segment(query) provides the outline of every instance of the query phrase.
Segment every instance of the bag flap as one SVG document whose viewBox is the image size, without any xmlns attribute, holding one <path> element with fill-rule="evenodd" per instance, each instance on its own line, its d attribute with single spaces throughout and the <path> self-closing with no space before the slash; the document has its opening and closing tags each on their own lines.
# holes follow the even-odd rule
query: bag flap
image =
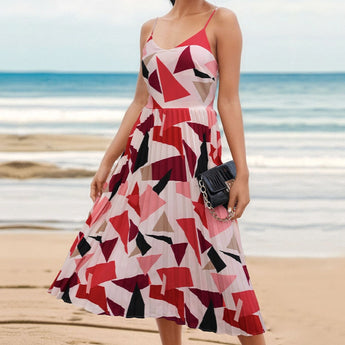
<svg viewBox="0 0 345 345">
<path fill-rule="evenodd" d="M 227 189 L 227 185 L 226 185 L 225 181 L 230 180 L 235 178 L 236 174 L 236 170 L 235 165 L 233 161 L 229 161 L 220 165 L 215 166 L 200 174 L 208 190 L 212 193 L 216 193 Z"/>
</svg>

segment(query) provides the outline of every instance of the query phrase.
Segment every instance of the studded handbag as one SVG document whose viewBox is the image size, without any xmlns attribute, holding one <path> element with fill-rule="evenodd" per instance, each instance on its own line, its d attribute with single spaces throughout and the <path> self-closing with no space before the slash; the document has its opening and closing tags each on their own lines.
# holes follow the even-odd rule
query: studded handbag
<svg viewBox="0 0 345 345">
<path fill-rule="evenodd" d="M 232 216 L 234 215 L 234 211 L 228 212 L 228 215 L 224 218 L 220 218 L 215 211 L 214 208 L 219 205 L 222 205 L 227 208 L 227 206 L 229 199 L 229 195 L 231 187 L 236 177 L 236 169 L 235 164 L 233 160 L 232 160 L 211 168 L 197 175 L 198 184 L 204 200 L 206 206 L 210 211 L 214 218 L 218 220 L 223 222 L 231 220 Z"/>
</svg>

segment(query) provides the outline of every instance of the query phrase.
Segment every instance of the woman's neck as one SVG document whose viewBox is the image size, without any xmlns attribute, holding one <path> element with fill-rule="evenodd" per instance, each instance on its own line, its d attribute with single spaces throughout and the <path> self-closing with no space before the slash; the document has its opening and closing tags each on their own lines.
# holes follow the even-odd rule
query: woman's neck
<svg viewBox="0 0 345 345">
<path fill-rule="evenodd" d="M 204 0 L 176 0 L 174 5 L 170 12 L 173 15 L 177 17 L 181 17 L 196 14 L 198 14 L 207 10 L 209 6 L 209 4 Z"/>
</svg>

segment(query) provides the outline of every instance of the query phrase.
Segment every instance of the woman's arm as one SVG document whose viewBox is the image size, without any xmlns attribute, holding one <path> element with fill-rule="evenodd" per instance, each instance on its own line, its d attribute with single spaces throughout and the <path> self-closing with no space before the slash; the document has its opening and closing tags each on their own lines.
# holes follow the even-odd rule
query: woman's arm
<svg viewBox="0 0 345 345">
<path fill-rule="evenodd" d="M 219 68 L 219 87 L 217 107 L 220 115 L 224 131 L 232 156 L 236 166 L 237 174 L 235 182 L 231 188 L 230 199 L 228 205 L 232 209 L 236 206 L 234 218 L 239 218 L 250 200 L 248 183 L 249 177 L 249 171 L 247 165 L 244 133 L 242 115 L 239 93 L 240 69 L 242 46 L 242 34 L 235 14 L 230 10 L 222 7 L 217 14 L 216 26 L 215 30 L 217 55 Z"/>
<path fill-rule="evenodd" d="M 137 120 L 141 110 L 146 105 L 148 98 L 148 92 L 142 73 L 141 63 L 143 47 L 152 27 L 154 19 L 151 19 L 143 24 L 141 28 L 140 39 L 140 66 L 137 81 L 135 94 L 132 102 L 126 111 L 116 134 L 106 150 L 101 162 L 98 170 L 91 183 L 90 196 L 93 201 L 102 193 L 102 188 L 107 177 L 114 163 L 124 150 L 132 128 Z"/>
</svg>

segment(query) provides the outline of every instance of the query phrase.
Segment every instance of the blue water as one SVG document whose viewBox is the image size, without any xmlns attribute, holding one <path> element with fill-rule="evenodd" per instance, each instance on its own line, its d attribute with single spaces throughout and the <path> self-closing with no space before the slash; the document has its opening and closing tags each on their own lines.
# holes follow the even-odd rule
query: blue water
<svg viewBox="0 0 345 345">
<path fill-rule="evenodd" d="M 240 221 L 244 245 L 247 254 L 289 256 L 322 256 L 345 255 L 345 73 L 242 73 L 240 83 L 240 94 L 245 132 L 247 159 L 250 172 L 251 201 Z M 0 134 L 91 134 L 114 137 L 122 118 L 134 95 L 137 78 L 137 74 L 101 73 L 0 73 Z M 18 224 L 47 225 L 66 230 L 75 230 L 83 222 L 91 203 L 88 196 L 89 179 L 73 179 L 53 180 L 0 180 L 1 195 L 0 200 L 0 226 Z M 62 167 L 73 167 L 96 170 L 104 152 L 73 152 L 0 152 L 0 163 L 16 159 L 55 163 Z M 222 161 L 232 158 L 222 128 L 221 118 L 218 117 L 222 138 L 223 150 Z"/>
</svg>

